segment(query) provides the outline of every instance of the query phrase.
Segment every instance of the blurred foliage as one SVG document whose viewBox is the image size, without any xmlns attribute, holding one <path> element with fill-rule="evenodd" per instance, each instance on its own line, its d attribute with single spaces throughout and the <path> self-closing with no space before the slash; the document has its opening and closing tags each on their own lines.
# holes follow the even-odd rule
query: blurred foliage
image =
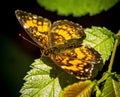
<svg viewBox="0 0 120 97">
<path fill-rule="evenodd" d="M 69 16 L 67 15 L 72 15 L 76 17 L 85 16 L 83 15 L 89 14 L 91 16 L 98 14 L 103 11 L 106 11 L 112 7 L 117 3 L 120 1 L 120 0 L 37 0 L 37 1 L 39 5 L 44 7 L 46 9 L 50 11 L 58 11 L 56 12 L 60 15 Z"/>
</svg>

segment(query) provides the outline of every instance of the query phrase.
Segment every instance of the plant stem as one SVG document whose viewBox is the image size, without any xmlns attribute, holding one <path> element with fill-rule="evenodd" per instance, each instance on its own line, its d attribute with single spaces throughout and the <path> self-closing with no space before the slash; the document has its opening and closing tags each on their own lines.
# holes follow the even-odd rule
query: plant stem
<svg viewBox="0 0 120 97">
<path fill-rule="evenodd" d="M 115 43 L 112 54 L 110 61 L 110 63 L 108 67 L 108 73 L 111 73 L 112 68 L 115 56 L 115 55 L 119 41 L 119 38 L 116 38 Z M 116 37 L 120 37 L 120 29 L 116 35 Z"/>
<path fill-rule="evenodd" d="M 112 68 L 115 56 L 115 55 L 117 48 L 119 40 L 120 39 L 116 39 L 115 42 L 114 48 L 112 54 L 110 61 L 110 63 L 108 67 L 108 72 L 111 73 Z"/>
<path fill-rule="evenodd" d="M 115 56 L 115 55 L 119 41 L 119 38 L 116 38 L 113 50 L 110 61 L 110 64 L 108 66 L 108 73 L 105 73 L 102 77 L 98 82 L 98 84 L 99 84 L 105 80 L 106 80 L 106 79 L 109 75 L 109 73 L 111 73 L 114 60 Z M 116 35 L 116 37 L 120 37 L 120 29 Z"/>
</svg>

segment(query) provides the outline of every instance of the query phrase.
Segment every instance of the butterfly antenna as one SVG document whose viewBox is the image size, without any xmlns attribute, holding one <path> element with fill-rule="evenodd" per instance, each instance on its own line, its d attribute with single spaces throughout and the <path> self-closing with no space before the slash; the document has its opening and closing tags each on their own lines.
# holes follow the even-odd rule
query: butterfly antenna
<svg viewBox="0 0 120 97">
<path fill-rule="evenodd" d="M 28 42 L 34 45 L 39 48 L 40 48 L 38 45 L 33 42 L 29 40 L 25 37 L 23 35 L 19 34 L 20 38 L 21 37 Z"/>
</svg>

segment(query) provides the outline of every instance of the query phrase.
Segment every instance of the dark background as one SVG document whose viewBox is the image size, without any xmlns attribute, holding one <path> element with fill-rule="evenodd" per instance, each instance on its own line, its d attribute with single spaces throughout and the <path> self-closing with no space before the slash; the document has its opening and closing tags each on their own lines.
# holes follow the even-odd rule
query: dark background
<svg viewBox="0 0 120 97">
<path fill-rule="evenodd" d="M 20 95 L 19 91 L 23 85 L 24 81 L 23 82 L 23 78 L 26 74 L 26 72 L 30 70 L 29 66 L 34 60 L 35 59 L 40 57 L 40 55 L 39 48 L 29 43 L 17 35 L 20 33 L 21 33 L 26 37 L 29 39 L 25 32 L 21 26 L 18 22 L 15 16 L 14 11 L 17 9 L 19 9 L 27 11 L 40 15 L 49 19 L 53 22 L 53 21 L 61 19 L 67 19 L 72 21 L 77 22 L 82 25 L 83 25 L 84 28 L 89 27 L 93 26 L 91 25 L 99 26 L 103 27 L 104 26 L 112 31 L 112 32 L 117 33 L 117 32 L 120 28 L 120 3 L 117 4 L 106 12 L 101 12 L 101 13 L 91 17 L 89 15 L 83 16 L 85 17 L 78 18 L 70 16 L 66 17 L 57 15 L 56 12 L 50 12 L 41 7 L 37 4 L 36 0 L 18 0 L 14 1 L 8 0 L 9 1 L 5 0 L 6 1 L 1 1 L 0 16 L 1 16 L 0 21 L 0 46 L 0 75 L 1 73 L 0 82 L 0 89 L 1 87 L 0 93 L 1 97 L 19 97 Z M 117 71 L 117 73 L 120 73 L 120 61 L 119 63 L 120 55 L 120 45 L 117 50 L 117 51 L 113 68 L 113 71 Z"/>
</svg>

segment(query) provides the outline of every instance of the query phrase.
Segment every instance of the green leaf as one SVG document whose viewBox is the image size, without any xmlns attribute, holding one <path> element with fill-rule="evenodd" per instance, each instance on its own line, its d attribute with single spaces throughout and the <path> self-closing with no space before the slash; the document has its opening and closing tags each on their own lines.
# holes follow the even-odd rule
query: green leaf
<svg viewBox="0 0 120 97">
<path fill-rule="evenodd" d="M 69 86 L 65 88 L 60 97 L 90 97 L 91 95 L 92 89 L 95 83 L 90 81 L 91 80 L 87 80 L 85 81 L 81 81 L 77 83 L 75 83 L 71 85 L 69 85 Z"/>
<path fill-rule="evenodd" d="M 42 60 L 38 59 L 36 59 L 34 63 L 31 66 L 32 69 L 28 72 L 24 79 L 26 82 L 25 81 L 24 85 L 20 91 L 21 93 L 21 97 L 58 97 L 60 92 L 61 90 L 62 92 L 62 88 L 66 87 L 68 85 L 73 83 L 77 81 L 77 79 L 75 79 L 71 76 L 68 76 L 68 74 L 64 72 L 53 63 L 51 61 L 49 58 L 43 57 Z M 42 61 L 43 59 L 44 61 L 44 62 Z"/>
<path fill-rule="evenodd" d="M 82 16 L 88 14 L 92 16 L 93 15 L 100 13 L 102 11 L 106 11 L 112 7 L 117 3 L 120 1 L 120 0 L 76 0 L 78 1 L 74 0 L 37 0 L 38 4 L 41 4 L 39 5 L 45 7 L 45 9 L 52 11 L 58 11 L 56 12 L 60 15 L 64 15 L 67 16 L 72 14 L 74 16 Z"/>
<path fill-rule="evenodd" d="M 119 78 L 117 74 L 117 77 L 113 76 L 115 77 L 111 77 L 111 76 L 107 78 L 107 79 L 104 86 L 102 93 L 100 97 L 120 97 L 120 76 Z"/>
<path fill-rule="evenodd" d="M 102 27 L 104 28 L 93 26 L 91 27 L 93 28 L 87 28 L 84 30 L 86 34 L 86 39 L 84 39 L 83 44 L 86 45 L 91 46 L 92 47 L 100 53 L 102 57 L 103 61 L 104 64 L 105 62 L 105 61 L 109 59 L 110 56 L 113 49 L 114 43 L 114 33 L 107 29 L 108 28 Z"/>
<path fill-rule="evenodd" d="M 106 60 L 108 60 L 110 56 L 114 46 L 114 33 L 107 29 L 108 28 L 102 27 L 104 28 L 93 26 L 91 27 L 93 28 L 87 28 L 84 30 L 86 34 L 86 37 L 83 41 L 83 45 L 86 45 L 92 47 L 101 54 L 102 60 L 103 58 L 103 63 L 97 64 L 99 65 L 94 65 L 94 67 L 92 73 L 92 78 L 96 77 L 98 73 L 98 71 L 101 71 L 103 67 L 104 63 L 105 65 Z"/>
</svg>

